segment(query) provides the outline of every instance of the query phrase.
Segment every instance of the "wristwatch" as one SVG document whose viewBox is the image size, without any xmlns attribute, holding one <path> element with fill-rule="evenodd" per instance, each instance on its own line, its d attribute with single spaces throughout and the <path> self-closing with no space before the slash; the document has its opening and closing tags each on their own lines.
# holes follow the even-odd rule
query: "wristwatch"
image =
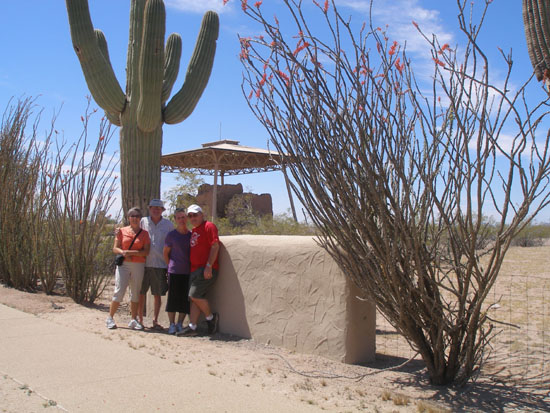
<svg viewBox="0 0 550 413">
<path fill-rule="evenodd" d="M 209 263 L 206 263 L 206 267 L 210 268 L 211 267 L 213 266 Z"/>
</svg>

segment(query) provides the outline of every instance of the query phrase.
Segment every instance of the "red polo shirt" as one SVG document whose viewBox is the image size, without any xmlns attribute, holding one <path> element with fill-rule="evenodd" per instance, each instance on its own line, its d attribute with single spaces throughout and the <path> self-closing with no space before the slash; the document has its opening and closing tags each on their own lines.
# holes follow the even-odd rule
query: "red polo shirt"
<svg viewBox="0 0 550 413">
<path fill-rule="evenodd" d="M 204 220 L 202 224 L 192 230 L 192 234 L 190 244 L 190 253 L 191 273 L 201 267 L 205 267 L 208 260 L 212 245 L 219 242 L 217 226 L 211 222 Z M 218 261 L 218 257 L 217 257 L 212 267 L 214 269 L 219 269 Z"/>
</svg>

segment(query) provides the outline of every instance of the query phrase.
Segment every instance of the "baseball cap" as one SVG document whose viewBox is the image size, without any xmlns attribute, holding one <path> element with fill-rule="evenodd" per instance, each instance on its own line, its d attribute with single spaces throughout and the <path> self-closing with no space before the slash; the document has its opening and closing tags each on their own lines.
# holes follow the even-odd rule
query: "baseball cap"
<svg viewBox="0 0 550 413">
<path fill-rule="evenodd" d="M 202 210 L 200 206 L 195 204 L 191 205 L 187 208 L 187 213 L 202 213 Z"/>
<path fill-rule="evenodd" d="M 152 199 L 149 203 L 148 207 L 160 207 L 164 209 L 164 203 L 162 200 L 158 199 Z"/>
</svg>

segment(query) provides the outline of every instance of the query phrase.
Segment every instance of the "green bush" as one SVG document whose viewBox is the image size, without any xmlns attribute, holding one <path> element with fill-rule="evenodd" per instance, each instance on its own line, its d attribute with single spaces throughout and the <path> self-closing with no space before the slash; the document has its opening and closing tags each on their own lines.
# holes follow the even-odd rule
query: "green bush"
<svg viewBox="0 0 550 413">
<path fill-rule="evenodd" d="M 252 194 L 237 194 L 232 197 L 225 209 L 225 216 L 229 221 L 230 225 L 237 228 L 242 227 L 254 227 L 260 224 L 262 218 L 254 212 L 252 205 Z"/>
<path fill-rule="evenodd" d="M 278 214 L 272 217 L 268 216 L 261 218 L 256 218 L 255 222 L 251 222 L 244 225 L 233 226 L 229 218 L 220 218 L 215 221 L 220 235 L 239 235 L 243 234 L 258 235 L 317 235 L 316 227 L 303 223 L 297 222 L 287 213 L 282 214 Z"/>
<path fill-rule="evenodd" d="M 550 226 L 547 224 L 529 224 L 520 231 L 516 237 L 512 241 L 512 246 L 529 247 L 542 246 L 546 239 L 550 238 Z"/>
</svg>

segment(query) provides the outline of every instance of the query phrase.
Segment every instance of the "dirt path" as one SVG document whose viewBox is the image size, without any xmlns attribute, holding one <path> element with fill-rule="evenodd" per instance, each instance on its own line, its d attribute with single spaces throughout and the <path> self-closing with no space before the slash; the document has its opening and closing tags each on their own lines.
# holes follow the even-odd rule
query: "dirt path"
<svg viewBox="0 0 550 413">
<path fill-rule="evenodd" d="M 122 328 L 112 331 L 104 327 L 107 308 L 105 301 L 91 308 L 78 305 L 65 297 L 25 293 L 0 286 L 0 303 L 16 308 L 72 330 L 91 334 L 100 340 L 126 346 L 129 352 L 158 360 L 159 364 L 168 362 L 183 369 L 197 370 L 216 380 L 219 386 L 234 385 L 238 387 L 257 389 L 259 398 L 263 393 L 290 401 L 293 407 L 292 411 L 319 410 L 340 412 L 355 411 L 395 412 L 430 411 L 503 411 L 515 409 L 541 411 L 550 406 L 549 400 L 494 382 L 487 377 L 481 379 L 474 385 L 459 389 L 438 388 L 427 385 L 425 372 L 420 361 L 414 361 L 394 371 L 385 370 L 407 361 L 397 357 L 380 356 L 376 362 L 367 366 L 348 365 L 315 356 L 294 353 L 283 349 L 257 344 L 253 341 L 225 335 L 212 337 L 180 338 L 150 331 L 138 332 Z M 6 375 L 1 364 L 1 412 L 40 411 L 59 409 L 53 402 L 63 406 L 63 400 L 48 401 L 48 395 L 41 397 L 23 387 L 33 388 L 33 382 L 20 384 L 20 378 Z M 128 321 L 127 308 L 123 306 L 117 321 L 121 327 Z M 50 354 L 55 361 L 56 354 Z"/>
</svg>

